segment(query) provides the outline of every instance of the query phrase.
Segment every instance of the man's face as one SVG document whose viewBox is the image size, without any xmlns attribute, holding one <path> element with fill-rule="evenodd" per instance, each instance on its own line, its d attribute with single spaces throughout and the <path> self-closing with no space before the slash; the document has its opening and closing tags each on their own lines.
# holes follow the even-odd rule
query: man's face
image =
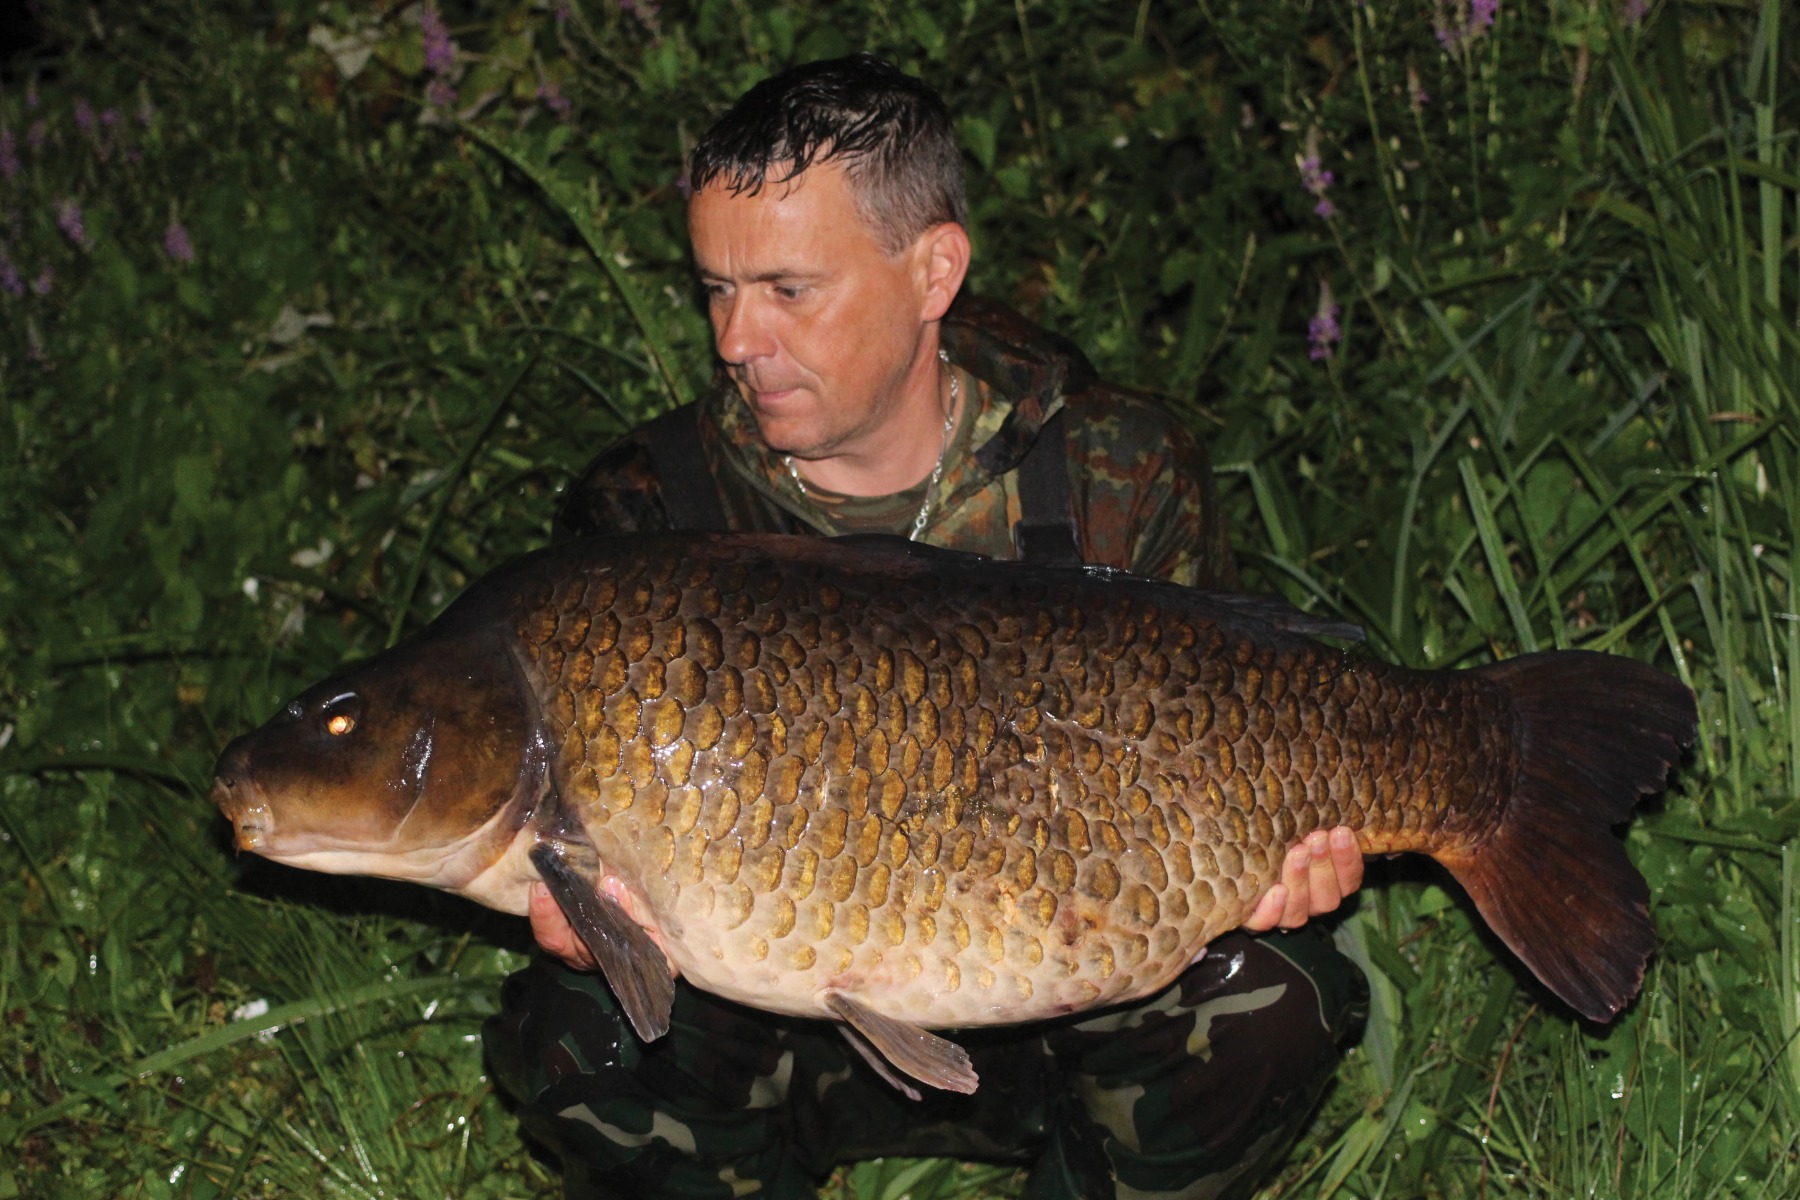
<svg viewBox="0 0 1800 1200">
<path fill-rule="evenodd" d="M 688 205 L 690 235 L 700 278 L 706 290 L 717 349 L 754 414 L 765 442 L 774 450 L 807 459 L 880 453 L 883 429 L 907 397 L 935 397 L 936 363 L 924 342 L 925 324 L 942 313 L 931 301 L 923 240 L 891 256 L 859 212 L 841 164 L 817 163 L 792 182 L 766 184 L 757 194 L 735 194 L 718 182 L 695 194 Z"/>
</svg>

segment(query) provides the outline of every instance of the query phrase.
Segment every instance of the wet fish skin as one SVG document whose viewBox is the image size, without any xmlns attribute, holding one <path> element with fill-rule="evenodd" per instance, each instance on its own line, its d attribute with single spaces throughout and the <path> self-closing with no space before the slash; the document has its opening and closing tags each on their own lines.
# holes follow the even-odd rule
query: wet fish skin
<svg viewBox="0 0 1800 1200">
<path fill-rule="evenodd" d="M 1143 600 L 1189 596 L 1086 578 L 1016 581 L 1002 568 L 997 592 L 962 592 L 936 573 L 848 578 L 811 561 L 684 562 L 676 575 L 648 556 L 545 580 L 520 631 L 524 656 L 560 750 L 556 769 L 607 867 L 639 882 L 686 975 L 716 993 L 801 1015 L 820 1015 L 818 996 L 830 989 L 882 995 L 889 1013 L 926 1026 L 970 1025 L 1056 1015 L 1153 991 L 1186 966 L 1205 942 L 1240 923 L 1278 874 L 1285 849 L 1312 829 L 1349 822 L 1379 850 L 1403 837 L 1476 824 L 1497 802 L 1493 772 L 1466 772 L 1464 760 L 1506 761 L 1485 696 L 1445 710 L 1441 688 L 1403 686 L 1315 642 L 1290 636 L 1258 648 L 1250 620 L 1201 621 Z M 1428 736 L 1387 741 L 1433 706 L 1444 710 Z M 1387 786 L 1378 770 L 1390 756 L 1401 774 L 1417 765 L 1418 787 Z M 1283 804 L 1260 803 L 1255 783 L 1267 777 Z M 1347 765 L 1367 753 L 1379 768 L 1359 778 Z"/>
<path fill-rule="evenodd" d="M 1169 983 L 1211 939 L 1241 923 L 1278 876 L 1285 850 L 1313 829 L 1350 824 L 1367 853 L 1421 850 L 1448 864 L 1507 943 L 1583 1014 L 1605 1020 L 1634 994 L 1653 943 L 1645 887 L 1608 829 L 1662 779 L 1694 735 L 1693 698 L 1675 680 L 1627 659 L 1572 653 L 1532 656 L 1469 672 L 1414 672 L 1343 653 L 1307 635 L 1346 631 L 1271 601 L 1211 595 L 1106 571 L 1003 565 L 904 543 L 706 535 L 582 542 L 524 558 L 480 583 L 422 638 L 425 659 L 448 665 L 504 646 L 528 692 L 532 732 L 496 828 L 517 827 L 516 841 L 455 888 L 519 912 L 532 845 L 576 846 L 598 872 L 622 878 L 678 969 L 701 987 L 769 1010 L 846 1020 L 907 1073 L 939 1086 L 974 1087 L 944 1042 L 913 1056 L 903 1031 L 1032 1020 L 1138 998 Z M 617 992 L 669 968 L 627 928 L 607 972 Z M 254 745 L 238 751 L 221 802 L 258 790 Z M 379 657 L 363 669 L 375 683 L 390 671 Z M 632 1014 L 653 1035 L 659 1013 Z"/>
</svg>

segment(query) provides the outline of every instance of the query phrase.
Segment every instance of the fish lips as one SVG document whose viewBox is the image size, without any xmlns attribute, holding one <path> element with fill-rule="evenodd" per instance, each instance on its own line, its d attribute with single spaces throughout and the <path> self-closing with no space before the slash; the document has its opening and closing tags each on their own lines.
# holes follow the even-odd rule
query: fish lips
<svg viewBox="0 0 1800 1200">
<path fill-rule="evenodd" d="M 274 828 L 272 812 L 251 777 L 249 766 L 249 736 L 234 739 L 223 753 L 216 767 L 210 798 L 232 825 L 237 849 L 257 852 L 266 849 Z"/>
</svg>

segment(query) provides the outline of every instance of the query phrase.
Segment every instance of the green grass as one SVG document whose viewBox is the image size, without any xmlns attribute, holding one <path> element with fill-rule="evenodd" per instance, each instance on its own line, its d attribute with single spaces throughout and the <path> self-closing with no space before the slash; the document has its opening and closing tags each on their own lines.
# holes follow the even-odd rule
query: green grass
<svg viewBox="0 0 1800 1200">
<path fill-rule="evenodd" d="M 683 259 L 678 150 L 728 97 L 780 63 L 868 44 L 930 76 L 950 97 L 970 148 L 978 284 L 1081 342 L 1110 376 L 1164 392 L 1210 437 L 1251 581 L 1363 623 L 1382 657 L 1445 668 L 1554 645 L 1634 655 L 1674 671 L 1698 692 L 1704 735 L 1689 764 L 1627 832 L 1664 942 L 1639 1002 L 1606 1030 L 1578 1025 L 1495 950 L 1461 901 L 1415 864 L 1380 864 L 1338 934 L 1372 977 L 1371 1024 L 1268 1196 L 1788 1196 L 1800 1189 L 1800 790 L 1800 567 L 1800 158 L 1794 20 L 1779 4 L 1661 5 L 1630 27 L 1608 5 L 1558 0 L 1443 52 L 1428 3 L 1117 5 L 665 5 L 660 15 L 450 5 L 473 128 L 418 123 L 425 71 L 415 25 L 349 8 L 161 1 L 95 29 L 82 7 L 45 3 L 56 49 L 8 66 L 0 106 L 24 169 L 0 185 L 0 254 L 51 290 L 0 301 L 0 912 L 0 1196 L 240 1197 L 341 1196 L 519 1196 L 555 1190 L 482 1073 L 477 1030 L 529 945 L 520 924 L 414 889 L 306 876 L 234 856 L 205 794 L 213 755 L 296 687 L 422 623 L 472 577 L 545 536 L 557 489 L 613 432 L 699 386 L 710 350 Z M 840 1170 L 829 1197 L 1016 1196 L 1015 1171 L 899 1159 Z M 1342 302 L 1344 341 L 1315 361 L 1305 336 L 1323 284 Z M 1337 213 L 1318 217 L 1293 162 L 1316 145 Z M 353 78 L 307 38 L 314 25 L 373 51 Z M 177 263 L 160 248 L 171 217 L 191 229 L 197 260 Z M 85 245 L 56 226 L 64 199 L 84 206 Z M 576 104 L 565 125 L 537 97 L 551 83 Z M 78 99 L 122 121 L 80 132 Z"/>
</svg>

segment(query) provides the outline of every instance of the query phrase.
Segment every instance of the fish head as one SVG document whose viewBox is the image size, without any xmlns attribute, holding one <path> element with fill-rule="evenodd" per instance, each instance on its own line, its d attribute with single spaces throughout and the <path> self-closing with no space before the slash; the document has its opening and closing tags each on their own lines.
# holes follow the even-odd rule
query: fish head
<svg viewBox="0 0 1800 1200">
<path fill-rule="evenodd" d="M 238 847 L 286 864 L 338 874 L 367 874 L 458 890 L 503 854 L 538 800 L 543 773 L 535 703 L 509 650 L 495 635 L 478 633 L 418 641 L 349 667 L 299 695 L 260 728 L 229 743 L 217 764 L 211 797 L 233 825 Z"/>
</svg>

